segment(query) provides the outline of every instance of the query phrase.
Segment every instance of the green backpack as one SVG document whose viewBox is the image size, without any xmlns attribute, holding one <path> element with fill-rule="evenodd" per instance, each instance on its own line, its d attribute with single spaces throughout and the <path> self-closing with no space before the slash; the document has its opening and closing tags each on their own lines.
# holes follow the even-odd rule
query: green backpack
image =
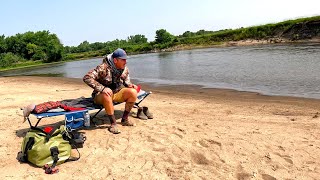
<svg viewBox="0 0 320 180">
<path fill-rule="evenodd" d="M 61 125 L 59 129 L 55 129 L 51 127 L 46 127 L 42 129 L 36 127 L 32 127 L 27 133 L 23 140 L 21 148 L 21 152 L 19 152 L 18 156 L 20 161 L 25 162 L 29 162 L 39 167 L 45 167 L 46 173 L 51 174 L 55 166 L 63 163 L 70 158 L 71 154 L 71 146 L 69 142 L 70 138 L 68 135 L 64 125 Z M 77 159 L 71 159 L 74 160 L 79 160 Z M 48 166 L 51 165 L 51 167 Z"/>
</svg>

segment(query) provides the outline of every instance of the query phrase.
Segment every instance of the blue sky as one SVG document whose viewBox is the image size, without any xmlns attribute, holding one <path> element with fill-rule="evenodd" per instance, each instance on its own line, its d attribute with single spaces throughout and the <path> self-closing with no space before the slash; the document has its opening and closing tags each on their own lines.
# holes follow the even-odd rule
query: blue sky
<svg viewBox="0 0 320 180">
<path fill-rule="evenodd" d="M 274 23 L 285 20 L 311 16 L 320 15 L 320 0 L 267 0 L 263 1 L 255 0 L 148 0 L 124 0 L 120 1 L 112 0 L 46 0 L 2 0 L 0 7 L 0 35 L 10 36 L 20 33 L 24 33 L 28 31 L 37 31 L 48 30 L 52 33 L 56 33 L 64 45 L 75 46 L 86 40 L 91 43 L 96 42 L 105 42 L 117 39 L 125 39 L 131 35 L 142 34 L 146 36 L 149 41 L 154 41 L 156 29 L 165 29 L 172 34 L 177 35 L 181 34 L 186 31 L 197 31 L 202 29 L 209 30 L 215 30 L 244 27 L 269 23 Z"/>
</svg>

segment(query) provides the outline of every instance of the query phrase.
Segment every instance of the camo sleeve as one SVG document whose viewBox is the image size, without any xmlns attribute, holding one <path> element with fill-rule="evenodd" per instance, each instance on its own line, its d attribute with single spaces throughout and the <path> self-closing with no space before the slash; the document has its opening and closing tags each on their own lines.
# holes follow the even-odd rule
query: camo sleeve
<svg viewBox="0 0 320 180">
<path fill-rule="evenodd" d="M 107 67 L 105 63 L 102 63 L 94 69 L 90 70 L 83 78 L 83 80 L 86 84 L 92 88 L 97 92 L 101 92 L 104 88 L 105 87 L 104 85 L 100 83 L 102 78 L 103 79 L 106 80 L 106 79 L 110 79 L 112 78 L 107 78 L 108 74 L 110 77 L 110 71 Z"/>
<path fill-rule="evenodd" d="M 129 70 L 126 66 L 124 70 L 124 71 L 121 76 L 121 78 L 123 81 L 123 83 L 126 87 L 132 84 L 130 78 L 129 74 Z"/>
</svg>

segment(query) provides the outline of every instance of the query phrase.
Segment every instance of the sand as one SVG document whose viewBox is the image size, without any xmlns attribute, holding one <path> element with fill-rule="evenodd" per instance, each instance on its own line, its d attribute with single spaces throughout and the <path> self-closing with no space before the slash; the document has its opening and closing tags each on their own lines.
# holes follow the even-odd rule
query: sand
<svg viewBox="0 0 320 180">
<path fill-rule="evenodd" d="M 84 147 L 79 149 L 81 156 L 80 160 L 59 165 L 60 172 L 53 175 L 45 175 L 44 170 L 16 160 L 16 156 L 20 148 L 24 136 L 29 128 L 28 122 L 22 123 L 22 112 L 20 108 L 32 103 L 40 103 L 48 101 L 56 101 L 90 95 L 91 89 L 80 80 L 54 77 L 0 77 L 0 159 L 0 179 L 170 179 L 261 179 L 265 180 L 278 179 L 320 179 L 320 173 L 320 124 L 320 100 L 288 97 L 266 96 L 260 94 L 219 89 L 204 89 L 194 86 L 164 86 L 156 87 L 152 85 L 142 84 L 143 89 L 154 91 L 142 104 L 150 109 L 155 118 L 151 120 L 140 120 L 134 117 L 137 109 L 133 109 L 131 118 L 135 121 L 136 126 L 130 127 L 119 126 L 122 134 L 115 135 L 110 133 L 105 129 L 110 125 L 102 111 L 98 117 L 99 127 L 92 127 L 80 131 L 85 133 L 87 137 Z M 63 115 L 52 118 L 44 118 L 39 125 L 63 124 Z M 119 123 L 125 104 L 121 104 L 116 107 L 115 113 Z M 35 123 L 37 119 L 33 118 L 31 122 Z"/>
</svg>

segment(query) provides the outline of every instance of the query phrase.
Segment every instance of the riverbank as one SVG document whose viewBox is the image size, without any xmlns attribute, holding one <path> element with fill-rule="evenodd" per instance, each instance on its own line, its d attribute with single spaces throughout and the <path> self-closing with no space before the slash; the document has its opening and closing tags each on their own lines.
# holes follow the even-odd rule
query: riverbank
<svg viewBox="0 0 320 180">
<path fill-rule="evenodd" d="M 261 40 L 251 39 L 236 41 L 221 42 L 211 45 L 181 45 L 165 49 L 153 51 L 154 52 L 167 52 L 185 50 L 197 49 L 208 48 L 217 48 L 235 46 L 246 46 L 265 45 L 273 45 L 271 44 L 277 45 L 300 44 L 315 43 L 320 45 L 320 37 L 314 37 L 314 38 L 302 40 L 297 40 L 293 41 L 285 38 L 273 38 Z"/>
<path fill-rule="evenodd" d="M 154 91 L 142 104 L 149 107 L 156 118 L 152 120 L 145 121 L 134 118 L 136 111 L 134 109 L 131 117 L 136 123 L 136 127 L 128 127 L 118 126 L 122 133 L 117 135 L 110 134 L 105 128 L 110 125 L 103 113 L 99 114 L 98 121 L 100 128 L 93 127 L 81 131 L 86 133 L 87 139 L 83 148 L 79 149 L 81 154 L 80 160 L 59 165 L 60 172 L 52 176 L 61 179 L 69 178 L 78 179 L 266 179 L 317 179 L 320 175 L 320 157 L 319 126 L 320 100 L 300 98 L 273 96 L 264 96 L 257 93 L 250 93 L 219 89 L 201 89 L 195 86 L 154 86 L 143 83 L 142 88 Z M 0 178 L 5 179 L 41 179 L 50 177 L 40 168 L 36 168 L 27 164 L 20 164 L 15 158 L 20 148 L 23 137 L 28 129 L 28 123 L 23 123 L 20 108 L 31 103 L 37 103 L 89 96 L 92 90 L 79 79 L 74 79 L 51 77 L 0 77 L 0 98 L 2 102 L 0 106 L 0 139 L 2 143 L 0 147 L 1 169 Z M 41 121 L 40 125 L 64 123 L 62 117 L 46 118 Z M 123 104 L 116 106 L 116 115 L 119 123 L 124 107 Z M 36 119 L 31 119 L 34 124 Z"/>
<path fill-rule="evenodd" d="M 38 67 L 45 67 L 57 64 L 61 64 L 63 63 L 77 61 L 85 60 L 88 58 L 80 58 L 82 59 L 68 60 L 56 62 L 47 63 L 39 62 L 39 61 L 36 63 L 26 63 L 26 65 L 20 64 L 19 66 L 13 67 L 0 68 L 0 72 L 3 72 L 13 70 L 21 69 L 25 68 Z M 102 57 L 91 57 L 91 59 L 100 58 Z"/>
</svg>

